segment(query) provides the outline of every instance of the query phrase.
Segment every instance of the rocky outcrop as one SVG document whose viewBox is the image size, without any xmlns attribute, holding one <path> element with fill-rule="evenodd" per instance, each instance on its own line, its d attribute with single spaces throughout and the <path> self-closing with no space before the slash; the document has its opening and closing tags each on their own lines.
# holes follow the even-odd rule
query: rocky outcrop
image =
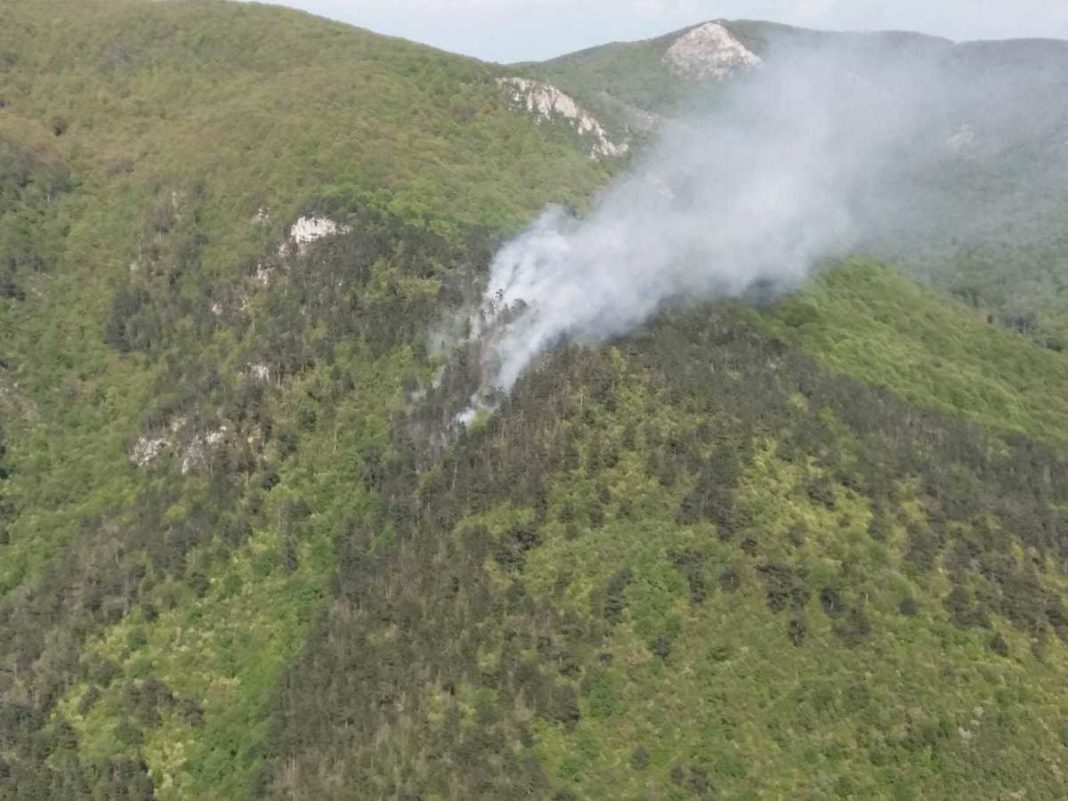
<svg viewBox="0 0 1068 801">
<path fill-rule="evenodd" d="M 341 225 L 326 217 L 302 216 L 290 227 L 289 238 L 299 246 L 306 245 L 323 238 L 330 236 L 347 233 L 351 230 L 347 226 Z"/>
<path fill-rule="evenodd" d="M 328 237 L 350 233 L 352 229 L 326 217 L 318 216 L 302 216 L 290 227 L 287 238 L 279 247 L 278 255 L 282 257 L 289 255 L 294 245 L 298 254 L 304 253 L 309 245 L 314 242 Z"/>
<path fill-rule="evenodd" d="M 679 77 L 724 81 L 741 71 L 745 71 L 761 63 L 761 59 L 739 42 L 726 27 L 718 23 L 710 22 L 690 30 L 678 37 L 663 56 L 663 62 L 673 74 Z"/>
<path fill-rule="evenodd" d="M 151 464 L 171 443 L 167 438 L 152 438 L 143 436 L 138 439 L 129 456 L 130 463 L 143 468 Z"/>
<path fill-rule="evenodd" d="M 506 90 L 512 103 L 533 115 L 538 122 L 559 121 L 567 123 L 579 136 L 592 142 L 590 157 L 596 159 L 621 157 L 629 151 L 629 144 L 613 142 L 600 122 L 568 95 L 550 83 L 518 77 L 498 79 L 498 83 Z"/>
<path fill-rule="evenodd" d="M 180 465 L 182 474 L 187 474 L 195 470 L 203 470 L 208 466 L 211 454 L 215 448 L 224 443 L 229 432 L 228 427 L 224 425 L 202 434 L 197 434 L 192 437 L 182 451 Z"/>
<path fill-rule="evenodd" d="M 162 435 L 140 437 L 133 447 L 129 455 L 130 463 L 141 468 L 147 468 L 166 452 L 171 451 L 178 457 L 181 471 L 185 474 L 206 468 L 215 449 L 224 444 L 228 437 L 230 430 L 228 426 L 222 425 L 207 431 L 191 431 L 184 416 L 171 421 L 167 432 L 161 432 Z"/>
</svg>

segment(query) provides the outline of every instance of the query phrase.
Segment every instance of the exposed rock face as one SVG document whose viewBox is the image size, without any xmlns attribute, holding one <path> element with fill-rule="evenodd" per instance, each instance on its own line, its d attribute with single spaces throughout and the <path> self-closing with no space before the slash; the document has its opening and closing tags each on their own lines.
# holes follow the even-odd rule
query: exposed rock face
<svg viewBox="0 0 1068 801">
<path fill-rule="evenodd" d="M 162 438 L 156 438 L 140 437 L 135 445 L 129 457 L 129 461 L 133 464 L 139 467 L 145 467 L 156 459 L 170 444 L 169 440 Z"/>
<path fill-rule="evenodd" d="M 258 381 L 265 382 L 269 381 L 271 377 L 271 371 L 268 365 L 261 363 L 256 363 L 248 366 L 247 372 L 249 376 Z"/>
<path fill-rule="evenodd" d="M 208 464 L 212 450 L 225 441 L 229 431 L 228 427 L 224 425 L 216 429 L 207 432 L 202 435 L 198 434 L 191 439 L 181 455 L 181 473 L 187 474 L 195 470 L 204 469 Z"/>
<path fill-rule="evenodd" d="M 579 105 L 575 100 L 551 84 L 529 79 L 515 77 L 498 79 L 498 83 L 507 90 L 512 102 L 536 117 L 538 121 L 564 120 L 581 136 L 592 141 L 591 158 L 621 157 L 629 151 L 627 143 L 613 143 L 600 122 Z"/>
<path fill-rule="evenodd" d="M 340 225 L 327 217 L 312 217 L 306 216 L 298 219 L 292 226 L 289 233 L 289 238 L 299 245 L 305 245 L 328 236 L 345 233 L 349 231 L 348 227 Z"/>
<path fill-rule="evenodd" d="M 195 470 L 203 469 L 208 466 L 212 452 L 226 441 L 230 432 L 229 427 L 222 425 L 209 431 L 190 434 L 188 430 L 186 417 L 178 417 L 169 424 L 169 436 L 143 436 L 138 439 L 129 455 L 129 461 L 138 467 L 146 468 L 171 448 L 178 457 L 182 474 L 187 474 Z"/>
<path fill-rule="evenodd" d="M 738 72 L 749 69 L 761 63 L 761 59 L 741 44 L 722 24 L 712 22 L 699 26 L 680 36 L 665 53 L 663 61 L 672 73 L 680 77 L 697 78 L 710 78 L 721 81 L 728 79 Z"/>
<path fill-rule="evenodd" d="M 352 228 L 340 224 L 326 217 L 316 216 L 302 216 L 294 222 L 289 231 L 287 240 L 279 246 L 278 255 L 285 258 L 290 252 L 290 243 L 295 244 L 298 253 L 304 253 L 311 243 L 326 237 L 350 233 Z"/>
</svg>

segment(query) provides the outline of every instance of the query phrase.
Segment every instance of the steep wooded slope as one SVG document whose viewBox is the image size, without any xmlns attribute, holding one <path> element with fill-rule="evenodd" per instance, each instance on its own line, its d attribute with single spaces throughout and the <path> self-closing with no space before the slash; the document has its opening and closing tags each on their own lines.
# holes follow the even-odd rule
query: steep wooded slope
<svg viewBox="0 0 1068 801">
<path fill-rule="evenodd" d="M 341 523 L 319 503 L 367 504 L 344 480 L 367 443 L 383 437 L 407 387 L 427 376 L 426 323 L 462 296 L 463 276 L 488 259 L 487 229 L 513 228 L 549 199 L 582 200 L 607 174 L 565 130 L 535 125 L 507 101 L 493 67 L 288 11 L 227 3 L 13 2 L 0 11 L 1 242 L 0 399 L 3 411 L 3 531 L 0 588 L 3 793 L 20 797 L 118 797 L 150 788 L 170 797 L 229 797 L 246 793 L 271 689 L 321 602 L 334 560 L 332 539 Z M 196 634 L 198 645 L 166 650 L 185 659 L 173 671 L 195 683 L 175 695 L 178 713 L 198 723 L 188 752 L 165 736 L 144 736 L 105 701 L 69 708 L 79 676 L 107 676 L 115 670 L 87 644 L 132 616 Z M 287 239 L 301 214 L 350 232 L 313 248 Z M 172 673 L 150 661 L 123 696 L 131 703 L 149 678 L 149 694 Z M 277 521 L 308 518 L 314 503 L 320 539 L 286 536 Z M 301 430 L 336 413 L 338 432 L 312 448 Z M 272 466 L 276 453 L 295 450 L 330 462 L 293 462 L 300 479 Z M 104 722 L 105 736 L 71 738 L 79 715 Z M 174 763 L 195 779 L 171 781 L 162 768 Z M 310 556 L 294 571 L 295 549 Z M 324 381 L 336 403 L 313 388 Z"/>
<path fill-rule="evenodd" d="M 420 443 L 400 431 L 374 477 L 387 501 L 382 513 L 343 539 L 338 599 L 282 686 L 264 785 L 275 798 L 347 798 L 353 786 L 381 798 L 730 798 L 797 797 L 939 798 L 1016 793 L 1054 799 L 1061 784 L 1067 704 L 1059 666 L 1065 652 L 1065 461 L 1026 437 L 991 438 L 979 428 L 829 372 L 765 331 L 763 319 L 735 310 L 703 307 L 670 315 L 644 334 L 601 351 L 564 350 L 524 379 L 505 408 L 461 441 L 439 466 L 419 474 Z M 871 302 L 903 301 L 911 290 L 889 280 Z"/>
<path fill-rule="evenodd" d="M 476 347 L 439 351 L 427 331 L 476 297 L 495 244 L 550 200 L 583 206 L 612 171 L 567 124 L 547 124 L 513 105 L 497 80 L 517 73 L 279 9 L 211 2 L 96 1 L 74 4 L 16 0 L 0 10 L 0 727 L 0 798 L 426 798 L 815 797 L 1058 797 L 1066 749 L 1063 400 L 1068 394 L 1065 358 L 871 262 L 845 264 L 787 302 L 757 311 L 713 305 L 669 311 L 648 331 L 601 349 L 565 348 L 539 364 L 499 413 L 452 443 L 444 429 L 477 381 Z M 1007 294 L 1018 279 L 995 271 Z"/>
</svg>

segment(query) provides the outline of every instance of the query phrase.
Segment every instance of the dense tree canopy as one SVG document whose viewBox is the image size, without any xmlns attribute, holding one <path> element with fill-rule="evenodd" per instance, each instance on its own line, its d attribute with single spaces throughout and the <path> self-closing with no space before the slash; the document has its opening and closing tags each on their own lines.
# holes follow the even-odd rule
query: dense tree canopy
<svg viewBox="0 0 1068 801">
<path fill-rule="evenodd" d="M 567 344 L 544 356 L 496 411 L 463 430 L 453 423 L 481 380 L 481 346 L 463 326 L 497 245 L 550 200 L 584 208 L 615 167 L 595 160 L 567 127 L 538 123 L 510 106 L 495 79 L 514 72 L 287 11 L 219 2 L 9 0 L 0 15 L 0 800 L 202 798 L 596 799 L 1061 797 L 1068 741 L 1068 516 L 1061 251 L 1056 238 L 1004 252 L 995 242 L 968 251 L 931 240 L 902 254 L 905 274 L 929 273 L 934 290 L 868 258 L 835 263 L 797 294 L 757 309 L 735 304 L 674 304 L 641 333 L 596 347 Z M 598 75 L 631 100 L 682 97 L 684 86 L 659 96 L 651 42 L 626 76 L 620 49 L 548 65 L 539 73 L 589 91 Z M 290 235 L 298 219 L 329 220 L 334 234 L 309 242 Z M 755 47 L 763 34 L 755 24 L 739 29 Z"/>
</svg>

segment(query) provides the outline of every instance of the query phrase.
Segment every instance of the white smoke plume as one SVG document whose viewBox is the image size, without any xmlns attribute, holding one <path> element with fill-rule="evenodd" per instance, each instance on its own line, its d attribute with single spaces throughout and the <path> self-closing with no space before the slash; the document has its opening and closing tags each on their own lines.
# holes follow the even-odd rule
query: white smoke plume
<svg viewBox="0 0 1068 801">
<path fill-rule="evenodd" d="M 864 224 L 883 205 L 882 188 L 893 183 L 901 152 L 939 104 L 927 85 L 925 61 L 914 54 L 872 55 L 860 47 L 775 54 L 764 66 L 709 100 L 706 110 L 668 129 L 632 172 L 610 187 L 583 220 L 559 208 L 548 208 L 531 227 L 500 250 L 494 260 L 483 307 L 473 321 L 475 333 L 485 338 L 484 383 L 472 403 L 478 408 L 494 393 L 507 392 L 539 354 L 564 338 L 593 343 L 631 331 L 651 317 L 666 300 L 679 296 L 704 298 L 741 295 L 756 285 L 795 286 L 822 259 L 850 250 L 862 235 Z"/>
</svg>

